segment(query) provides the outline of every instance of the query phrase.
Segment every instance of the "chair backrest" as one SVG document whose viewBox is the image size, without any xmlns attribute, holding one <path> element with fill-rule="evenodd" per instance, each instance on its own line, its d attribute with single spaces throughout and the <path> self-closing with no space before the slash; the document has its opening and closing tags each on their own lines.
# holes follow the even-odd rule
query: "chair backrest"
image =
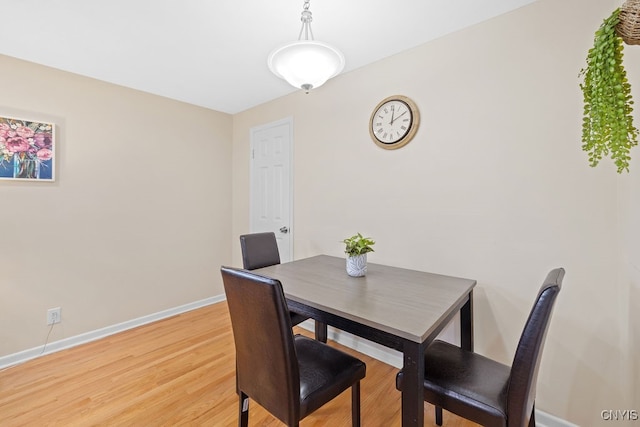
<svg viewBox="0 0 640 427">
<path fill-rule="evenodd" d="M 243 268 L 247 270 L 252 270 L 273 265 L 280 264 L 280 258 L 275 233 L 271 232 L 264 232 L 262 233 L 256 233 L 241 235 L 240 239 L 243 263 Z"/>
<path fill-rule="evenodd" d="M 561 268 L 556 268 L 549 273 L 540 289 L 527 321 L 526 322 L 514 356 L 507 392 L 507 413 L 508 425 L 515 426 L 524 426 L 529 425 L 529 421 L 534 405 L 535 394 L 538 371 L 547 331 L 556 298 L 560 290 L 565 271 Z"/>
<path fill-rule="evenodd" d="M 276 417 L 288 425 L 292 425 L 300 419 L 300 375 L 289 313 L 281 283 L 277 280 L 264 277 L 242 270 L 222 266 L 221 271 L 231 320 L 236 352 L 237 388 L 254 400 Z"/>
</svg>

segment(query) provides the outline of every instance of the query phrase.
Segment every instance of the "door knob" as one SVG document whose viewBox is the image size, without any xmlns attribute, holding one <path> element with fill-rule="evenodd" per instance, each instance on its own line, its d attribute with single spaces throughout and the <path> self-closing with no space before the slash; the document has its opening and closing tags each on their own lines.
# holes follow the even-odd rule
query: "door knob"
<svg viewBox="0 0 640 427">
<path fill-rule="evenodd" d="M 288 233 L 289 230 L 288 227 L 284 226 L 279 229 L 280 232 L 285 234 Z"/>
</svg>

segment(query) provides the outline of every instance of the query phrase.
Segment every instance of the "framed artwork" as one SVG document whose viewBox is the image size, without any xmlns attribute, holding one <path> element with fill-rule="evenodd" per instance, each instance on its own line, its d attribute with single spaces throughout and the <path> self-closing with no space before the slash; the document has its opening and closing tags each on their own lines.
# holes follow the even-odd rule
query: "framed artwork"
<svg viewBox="0 0 640 427">
<path fill-rule="evenodd" d="M 0 180 L 36 181 L 54 181 L 55 177 L 54 169 L 55 163 L 55 124 L 0 116 Z"/>
</svg>

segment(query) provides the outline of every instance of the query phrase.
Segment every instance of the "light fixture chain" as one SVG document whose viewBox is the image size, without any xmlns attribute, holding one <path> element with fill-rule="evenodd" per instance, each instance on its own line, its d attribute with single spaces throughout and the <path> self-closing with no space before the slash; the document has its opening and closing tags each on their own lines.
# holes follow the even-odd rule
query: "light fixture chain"
<svg viewBox="0 0 640 427">
<path fill-rule="evenodd" d="M 312 16 L 312 12 L 309 10 L 310 6 L 310 0 L 304 0 L 303 10 L 301 16 L 302 26 L 299 35 L 298 40 L 302 40 L 303 32 L 304 34 L 304 40 L 314 40 L 313 32 L 311 28 Z"/>
</svg>

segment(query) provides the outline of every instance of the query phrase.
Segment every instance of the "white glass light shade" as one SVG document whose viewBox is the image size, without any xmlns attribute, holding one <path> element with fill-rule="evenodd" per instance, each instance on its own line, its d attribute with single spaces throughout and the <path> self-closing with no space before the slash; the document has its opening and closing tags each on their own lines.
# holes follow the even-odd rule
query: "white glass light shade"
<svg viewBox="0 0 640 427">
<path fill-rule="evenodd" d="M 345 63 L 343 54 L 331 46 L 324 43 L 311 40 L 304 40 L 291 43 L 273 50 L 268 58 L 268 66 L 275 75 L 284 79 L 293 86 L 307 91 L 320 86 L 343 70 Z"/>
</svg>

